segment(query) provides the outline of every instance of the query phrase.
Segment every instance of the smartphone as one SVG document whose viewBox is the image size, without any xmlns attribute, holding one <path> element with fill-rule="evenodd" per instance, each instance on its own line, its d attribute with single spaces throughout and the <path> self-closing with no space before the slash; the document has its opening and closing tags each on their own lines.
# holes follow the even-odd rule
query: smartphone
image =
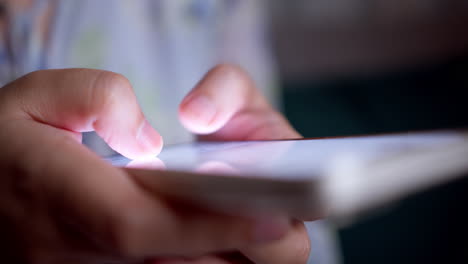
<svg viewBox="0 0 468 264">
<path fill-rule="evenodd" d="M 438 184 L 445 182 L 468 173 L 468 138 L 466 132 L 456 131 L 440 131 L 432 132 L 365 136 L 353 137 L 265 141 L 229 142 L 198 142 L 165 147 L 159 156 L 151 160 L 130 161 L 121 157 L 114 157 L 109 160 L 116 166 L 123 166 L 146 190 L 180 201 L 227 213 L 241 214 L 258 213 L 285 214 L 298 219 L 309 220 L 325 216 L 343 219 L 352 217 Z"/>
</svg>

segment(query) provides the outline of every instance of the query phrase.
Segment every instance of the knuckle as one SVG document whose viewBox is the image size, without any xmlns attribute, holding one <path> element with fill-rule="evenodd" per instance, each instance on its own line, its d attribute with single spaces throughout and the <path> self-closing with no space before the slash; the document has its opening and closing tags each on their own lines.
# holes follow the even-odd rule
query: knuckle
<svg viewBox="0 0 468 264">
<path fill-rule="evenodd" d="M 219 79 L 223 80 L 224 87 L 229 88 L 229 90 L 223 90 L 223 92 L 229 93 L 231 97 L 237 99 L 232 101 L 236 103 L 238 107 L 244 107 L 247 102 L 249 107 L 254 107 L 255 104 L 264 105 L 264 99 L 256 88 L 255 82 L 248 72 L 239 66 L 234 64 L 219 64 L 212 69 L 206 76 L 214 76 L 211 80 L 215 80 L 215 84 Z M 219 85 L 214 85 L 213 88 L 219 90 Z M 231 87 L 235 87 L 235 89 L 231 89 Z"/>
<path fill-rule="evenodd" d="M 242 68 L 238 65 L 232 64 L 220 64 L 216 66 L 215 66 L 212 71 L 217 74 L 224 76 L 229 79 L 244 82 L 243 88 L 244 86 L 246 87 L 251 86 L 249 74 Z"/>
<path fill-rule="evenodd" d="M 13 90 L 12 88 L 13 91 L 18 92 L 18 90 L 25 91 L 23 90 L 28 90 L 29 88 L 36 87 L 39 82 L 39 84 L 41 83 L 40 79 L 46 74 L 50 71 L 48 70 L 39 70 L 28 73 L 20 78 L 7 85 L 8 86 L 15 84 L 19 84 L 15 86 Z"/>
<path fill-rule="evenodd" d="M 132 98 L 134 97 L 131 84 L 127 78 L 120 74 L 109 72 L 104 71 L 99 73 L 94 82 L 92 86 L 93 90 L 93 98 L 98 101 L 95 101 L 95 105 L 100 106 L 112 106 L 117 103 L 123 99 L 128 98 Z"/>
<path fill-rule="evenodd" d="M 121 74 L 116 73 L 112 72 L 103 72 L 98 77 L 99 81 L 103 82 L 104 86 L 109 88 L 112 89 L 124 89 L 128 90 L 128 89 L 131 85 L 129 80 L 124 76 Z"/>
<path fill-rule="evenodd" d="M 214 67 L 213 70 L 218 72 L 222 72 L 226 74 L 238 74 L 238 73 L 243 70 L 238 65 L 226 63 L 221 63 L 223 64 L 219 64 Z"/>
</svg>

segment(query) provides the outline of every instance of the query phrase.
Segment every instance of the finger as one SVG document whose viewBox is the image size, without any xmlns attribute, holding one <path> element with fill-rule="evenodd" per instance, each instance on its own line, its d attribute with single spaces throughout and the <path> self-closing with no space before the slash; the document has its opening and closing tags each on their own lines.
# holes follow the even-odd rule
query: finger
<svg viewBox="0 0 468 264">
<path fill-rule="evenodd" d="M 297 221 L 294 227 L 283 239 L 273 243 L 258 246 L 243 248 L 242 253 L 257 264 L 281 264 L 285 263 L 296 264 L 306 264 L 310 253 L 310 240 L 306 229 L 303 223 Z"/>
<path fill-rule="evenodd" d="M 145 156 L 154 156 L 160 152 L 162 145 L 162 140 L 159 134 L 149 125 L 139 107 L 131 86 L 128 80 L 121 75 L 106 71 L 83 69 L 68 69 L 64 70 L 49 70 L 35 72 L 17 80 L 6 88 L 16 99 L 17 105 L 12 107 L 25 114 L 36 121 L 56 127 L 76 132 L 82 132 L 95 130 L 113 149 L 130 158 L 135 158 Z"/>
<path fill-rule="evenodd" d="M 182 102 L 179 108 L 180 116 L 182 123 L 190 130 L 196 133 L 203 134 L 211 133 L 221 128 L 238 110 L 243 108 L 249 101 L 255 102 L 255 104 L 266 104 L 261 97 L 254 95 L 256 91 L 251 88 L 253 85 L 248 77 L 244 74 L 240 68 L 228 65 L 222 65 L 216 67 L 207 73 L 205 76 L 185 98 Z"/>
<path fill-rule="evenodd" d="M 213 138 L 237 140 L 240 139 L 252 139 L 253 137 L 248 135 L 255 131 L 271 129 L 281 131 L 281 135 L 271 130 L 267 139 L 280 136 L 293 137 L 298 137 L 298 135 L 281 115 L 271 107 L 265 99 L 255 87 L 253 82 L 246 72 L 236 66 L 230 65 L 219 65 L 208 72 L 205 76 L 187 96 L 182 102 L 179 108 L 179 117 L 186 128 L 195 133 L 200 134 L 210 134 L 216 132 Z M 258 133 L 255 137 L 259 139 L 265 133 Z"/>
</svg>

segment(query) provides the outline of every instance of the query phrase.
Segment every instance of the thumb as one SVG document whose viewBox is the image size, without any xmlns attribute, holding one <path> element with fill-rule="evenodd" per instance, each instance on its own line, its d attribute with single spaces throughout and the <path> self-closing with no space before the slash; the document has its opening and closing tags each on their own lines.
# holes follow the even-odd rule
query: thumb
<svg viewBox="0 0 468 264">
<path fill-rule="evenodd" d="M 7 94 L 14 96 L 18 100 L 7 100 L 20 113 L 24 113 L 36 121 L 59 128 L 76 132 L 96 131 L 113 149 L 125 156 L 133 158 L 155 155 L 159 153 L 162 147 L 162 138 L 148 123 L 139 107 L 130 83 L 124 76 L 115 73 L 106 71 L 85 69 L 65 69 L 63 70 L 48 70 L 33 72 L 17 80 L 5 87 Z"/>
</svg>

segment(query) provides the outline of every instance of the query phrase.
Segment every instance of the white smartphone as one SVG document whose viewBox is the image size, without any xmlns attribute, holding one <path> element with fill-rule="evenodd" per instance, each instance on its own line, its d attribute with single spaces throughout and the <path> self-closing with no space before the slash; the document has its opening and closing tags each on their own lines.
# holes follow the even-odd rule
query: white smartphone
<svg viewBox="0 0 468 264">
<path fill-rule="evenodd" d="M 228 213 L 242 214 L 259 213 L 287 214 L 293 217 L 305 220 L 328 216 L 344 219 L 402 198 L 413 193 L 468 173 L 468 138 L 466 132 L 453 131 L 433 132 L 334 138 L 268 141 L 228 142 L 202 142 L 170 146 L 165 147 L 160 155 L 153 160 L 137 161 L 129 161 L 120 157 L 111 158 L 111 162 L 118 166 L 124 166 L 147 190 L 185 202 Z"/>
</svg>

